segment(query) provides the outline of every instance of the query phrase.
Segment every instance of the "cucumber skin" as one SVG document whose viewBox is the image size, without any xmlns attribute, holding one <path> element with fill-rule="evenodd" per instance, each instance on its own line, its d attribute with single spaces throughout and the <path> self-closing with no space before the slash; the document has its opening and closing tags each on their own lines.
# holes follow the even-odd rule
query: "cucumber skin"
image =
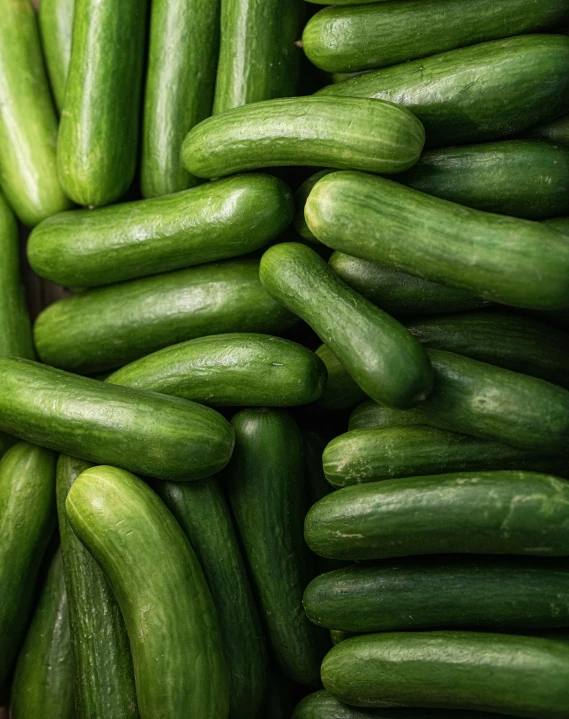
<svg viewBox="0 0 569 719">
<path fill-rule="evenodd" d="M 424 125 L 430 147 L 435 146 L 487 141 L 519 133 L 552 119 L 569 110 L 569 38 L 559 35 L 527 35 L 472 46 L 374 71 L 325 87 L 318 95 L 369 97 L 401 104 L 413 112 Z"/>
<path fill-rule="evenodd" d="M 133 660 L 137 696 L 141 719 L 173 719 L 188 714 L 205 719 L 222 719 L 228 716 L 228 678 L 214 603 L 201 567 L 184 533 L 172 515 L 155 493 L 142 480 L 123 470 L 104 466 L 88 469 L 79 476 L 70 489 L 66 502 L 66 512 L 72 528 L 102 568 L 110 583 L 126 624 Z"/>
<path fill-rule="evenodd" d="M 144 104 L 141 168 L 141 192 L 147 198 L 174 193 L 195 185 L 197 180 L 186 172 L 180 161 L 180 146 L 189 129 L 211 114 L 212 109 L 219 41 L 220 0 L 192 0 L 180 3 L 175 0 L 162 0 L 151 5 L 150 34 Z"/>
<path fill-rule="evenodd" d="M 323 169 L 309 176 L 298 188 L 295 193 L 295 200 L 296 210 L 293 223 L 295 231 L 305 240 L 309 243 L 317 246 L 321 246 L 321 244 L 309 229 L 304 216 L 304 208 L 309 195 L 312 189 L 318 180 L 334 171 L 331 169 Z"/>
<path fill-rule="evenodd" d="M 305 524 L 305 539 L 313 551 L 325 557 L 346 560 L 377 559 L 429 554 L 510 554 L 544 556 L 569 556 L 569 531 L 564 518 L 565 507 L 569 497 L 569 482 L 549 475 L 528 472 L 498 471 L 494 472 L 467 472 L 396 479 L 350 486 L 333 492 L 316 503 L 308 513 Z M 546 525 L 542 520 L 543 515 L 549 517 Z"/>
<path fill-rule="evenodd" d="M 60 113 L 63 107 L 70 58 L 75 0 L 41 0 L 38 16 L 43 52 L 52 91 L 57 108 Z"/>
<path fill-rule="evenodd" d="M 311 248 L 295 243 L 284 243 L 274 246 L 264 253 L 260 267 L 261 284 L 282 304 L 307 322 L 344 365 L 358 385 L 370 396 L 384 404 L 407 409 L 429 394 L 433 382 L 432 370 L 424 351 L 397 322 L 341 282 L 324 261 Z"/>
<path fill-rule="evenodd" d="M 259 259 L 245 258 L 191 268 L 81 293 L 56 302 L 41 313 L 35 324 L 34 337 L 39 357 L 47 364 L 80 373 L 97 373 L 113 369 L 170 345 L 207 335 L 228 332 L 279 333 L 293 325 L 298 320 L 265 291 L 259 281 Z"/>
<path fill-rule="evenodd" d="M 258 168 L 306 165 L 365 170 L 387 174 L 401 172 L 412 166 L 419 158 L 425 142 L 425 134 L 421 123 L 408 111 L 391 103 L 374 102 L 360 98 L 311 97 L 280 98 L 246 105 L 207 119 L 191 130 L 184 141 L 181 152 L 182 161 L 189 172 L 199 177 L 212 178 Z"/>
<path fill-rule="evenodd" d="M 55 455 L 48 450 L 22 442 L 15 445 L 6 452 L 0 462 L 0 530 L 2 538 L 0 561 L 0 586 L 2 594 L 0 604 L 0 634 L 1 640 L 0 686 L 4 685 L 23 639 L 33 605 L 38 573 L 42 559 L 47 549 L 55 522 L 54 486 L 55 480 Z"/>
<path fill-rule="evenodd" d="M 356 404 L 366 399 L 367 395 L 352 378 L 328 346 L 323 343 L 316 351 L 317 356 L 319 356 L 326 366 L 327 372 L 327 380 L 324 392 L 317 401 L 318 405 L 326 409 L 343 409 L 352 407 Z"/>
<path fill-rule="evenodd" d="M 295 406 L 309 403 L 319 398 L 326 384 L 326 367 L 317 355 L 303 346 L 284 339 L 267 335 L 248 333 L 231 333 L 200 338 L 166 348 L 123 367 L 108 377 L 107 382 L 180 397 L 211 406 Z"/>
<path fill-rule="evenodd" d="M 57 163 L 59 179 L 66 194 L 78 204 L 89 206 L 105 205 L 121 197 L 129 187 L 133 179 L 137 160 L 139 113 L 148 6 L 147 0 L 122 0 L 118 4 L 112 0 L 76 0 L 73 27 L 73 39 L 66 90 L 57 143 Z"/>
<path fill-rule="evenodd" d="M 535 719 L 561 719 L 566 716 L 569 693 L 567 686 L 569 659 L 569 647 L 562 642 L 539 638 L 486 633 L 458 632 L 415 632 L 374 634 L 349 639 L 333 648 L 323 661 L 322 676 L 325 688 L 339 698 L 352 704 L 387 707 L 397 705 L 467 709 L 513 714 Z"/>
<path fill-rule="evenodd" d="M 69 631 L 68 603 L 63 572 L 61 554 L 58 549 L 51 563 L 40 598 L 18 659 L 11 692 L 11 718 L 16 719 L 30 719 L 40 716 L 44 719 L 73 719 L 75 715 L 73 700 L 72 677 L 73 672 L 72 659 L 72 648 Z"/>
<path fill-rule="evenodd" d="M 370 400 L 366 400 L 358 405 L 351 413 L 349 421 L 349 431 L 360 429 L 376 427 L 378 428 L 391 427 L 411 427 L 423 425 L 428 426 L 427 420 L 416 411 L 411 410 L 403 411 L 391 409 L 380 405 Z"/>
<path fill-rule="evenodd" d="M 214 410 L 181 399 L 109 384 L 71 374 L 27 360 L 0 358 L 0 373 L 3 377 L 3 389 L 0 399 L 0 428 L 18 437 L 31 439 L 49 448 L 87 460 L 100 463 L 105 461 L 163 479 L 181 480 L 200 479 L 213 474 L 223 468 L 230 458 L 234 442 L 233 431 L 228 422 Z"/>
<path fill-rule="evenodd" d="M 57 120 L 44 67 L 35 12 L 29 0 L 4 0 L 2 7 L 3 11 L 0 29 L 0 63 L 3 83 L 0 87 L 0 144 L 2 148 L 0 159 L 0 187 L 9 204 L 23 224 L 33 226 L 46 217 L 66 209 L 71 206 L 58 181 L 55 150 L 57 131 Z"/>
<path fill-rule="evenodd" d="M 395 269 L 471 291 L 489 300 L 529 309 L 557 309 L 566 307 L 569 302 L 569 244 L 556 232 L 544 224 L 482 212 L 427 195 L 384 178 L 355 172 L 336 172 L 320 180 L 311 192 L 306 205 L 305 214 L 308 225 L 321 242 L 334 249 L 373 261 L 386 262 Z"/>
<path fill-rule="evenodd" d="M 30 236 L 27 252 L 30 263 L 37 274 L 64 286 L 85 288 L 111 284 L 249 253 L 261 248 L 277 237 L 293 219 L 293 201 L 291 192 L 281 180 L 268 175 L 250 174 L 224 179 L 169 196 L 125 203 L 95 210 L 79 210 L 57 215 L 41 223 Z"/>
<path fill-rule="evenodd" d="M 552 121 L 533 130 L 532 135 L 557 143 L 565 145 L 569 145 L 569 116 L 565 115 Z"/>
</svg>

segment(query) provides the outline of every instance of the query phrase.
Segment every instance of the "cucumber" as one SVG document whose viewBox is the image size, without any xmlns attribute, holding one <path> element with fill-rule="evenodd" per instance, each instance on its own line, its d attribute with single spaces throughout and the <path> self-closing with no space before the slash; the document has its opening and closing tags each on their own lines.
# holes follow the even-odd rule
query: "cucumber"
<svg viewBox="0 0 569 719">
<path fill-rule="evenodd" d="M 512 140 L 477 145 L 446 148 L 426 152 L 415 166 L 398 178 L 400 182 L 415 189 L 453 202 L 489 212 L 536 220 L 569 213 L 569 148 L 537 140 Z"/>
<path fill-rule="evenodd" d="M 333 646 L 355 635 L 354 633 L 341 630 L 330 630 L 330 635 L 331 641 Z M 304 604 L 304 598 L 303 601 Z"/>
<path fill-rule="evenodd" d="M 262 257 L 260 269 L 261 282 L 275 298 L 309 324 L 348 370 L 351 376 L 368 395 L 386 405 L 404 408 L 414 405 L 431 391 L 433 378 L 431 367 L 424 351 L 399 323 L 342 283 L 317 253 L 303 244 L 285 243 L 271 247 Z"/>
<path fill-rule="evenodd" d="M 58 550 L 51 563 L 34 616 L 18 659 L 11 692 L 11 718 L 16 719 L 74 719 L 72 672 L 72 649 L 69 632 L 68 603 L 62 565 L 61 555 Z"/>
<path fill-rule="evenodd" d="M 29 360 L 0 358 L 0 374 L 3 378 L 0 400 L 0 429 L 23 439 L 28 439 L 55 450 L 93 462 L 110 462 L 126 468 L 163 479 L 182 480 L 201 479 L 222 469 L 230 458 L 234 442 L 233 431 L 227 421 L 214 410 L 182 399 L 110 384 L 70 374 Z"/>
<path fill-rule="evenodd" d="M 141 169 L 141 190 L 144 197 L 152 197 L 174 193 L 195 185 L 197 181 L 186 172 L 180 161 L 180 146 L 189 129 L 210 115 L 212 110 L 219 41 L 220 0 L 191 0 L 184 2 L 172 0 L 151 3 L 150 33 L 143 117 Z"/>
<path fill-rule="evenodd" d="M 89 463 L 61 454 L 57 462 L 56 493 L 62 556 L 69 606 L 69 617 L 73 654 L 73 686 L 77 719 L 138 719 L 138 713 L 131 654 L 123 618 L 111 588 L 103 572 L 91 555 L 76 536 L 67 519 L 65 504 L 69 490 L 79 475 L 90 467 Z"/>
<path fill-rule="evenodd" d="M 49 542 L 55 523 L 54 485 L 55 481 L 55 455 L 48 450 L 22 442 L 11 447 L 0 460 L 0 535 L 2 539 L 0 550 L 0 686 L 4 685 L 23 639 L 34 600 L 38 571 Z"/>
<path fill-rule="evenodd" d="M 401 172 L 409 168 L 419 159 L 425 140 L 424 130 L 420 122 L 407 110 L 389 103 L 374 102 L 360 98 L 296 97 L 259 102 L 237 108 L 217 116 L 209 118 L 190 130 L 182 146 L 182 161 L 189 172 L 199 177 L 211 178 L 257 168 L 308 165 L 365 170 L 387 174 Z"/>
<path fill-rule="evenodd" d="M 304 50 L 311 63 L 328 72 L 349 72 L 387 66 L 486 41 L 555 28 L 569 20 L 569 8 L 563 0 L 542 0 L 538 5 L 532 0 L 399 0 L 355 7 L 332 7 L 323 9 L 311 18 L 305 27 L 302 38 Z"/>
<path fill-rule="evenodd" d="M 488 301 L 464 290 L 435 283 L 420 277 L 401 272 L 383 263 L 366 260 L 335 251 L 329 259 L 330 266 L 343 281 L 373 303 L 392 315 L 460 312 L 466 310 L 479 309 L 489 304 Z"/>
<path fill-rule="evenodd" d="M 130 186 L 135 172 L 138 144 L 139 108 L 147 23 L 147 0 L 76 0 L 73 25 L 73 39 L 64 104 L 61 116 L 57 147 L 57 164 L 60 182 L 68 196 L 80 205 L 96 206 L 107 204 L 121 197 Z"/>
<path fill-rule="evenodd" d="M 316 354 L 299 344 L 273 336 L 249 333 L 234 333 L 209 336 L 174 345 L 142 358 L 118 370 L 107 378 L 107 382 L 176 396 L 213 406 L 292 406 L 310 403 L 322 394 L 326 381 L 326 367 Z"/>
<path fill-rule="evenodd" d="M 184 531 L 195 552 L 206 577 L 217 611 L 229 675 L 229 718 L 234 719 L 257 719 L 263 715 L 263 709 L 268 689 L 268 658 L 261 624 L 230 511 L 218 478 L 212 479 L 187 484 L 173 483 L 156 483 L 157 491 Z"/>
<path fill-rule="evenodd" d="M 569 110 L 569 38 L 561 35 L 525 35 L 481 44 L 370 72 L 324 88 L 318 95 L 368 97 L 401 104 L 415 114 L 424 125 L 430 146 L 447 145 L 491 140 L 525 131 L 534 126 L 551 120 Z"/>
<path fill-rule="evenodd" d="M 57 108 L 60 113 L 63 107 L 70 58 L 75 0 L 41 0 L 38 17 L 43 51 L 52 91 Z"/>
<path fill-rule="evenodd" d="M 305 211 L 307 223 L 318 239 L 329 247 L 367 260 L 385 262 L 395 269 L 417 275 L 426 279 L 471 291 L 489 300 L 529 309 L 559 309 L 569 306 L 569 243 L 547 225 L 483 212 L 430 196 L 387 179 L 362 173 L 342 171 L 326 176 L 316 184 L 307 201 Z"/>
<path fill-rule="evenodd" d="M 351 413 L 349 421 L 349 430 L 360 429 L 374 427 L 380 428 L 399 427 L 411 427 L 423 425 L 428 426 L 428 422 L 418 412 L 411 410 L 402 411 L 389 408 L 379 405 L 371 400 L 367 400 L 358 405 Z"/>
<path fill-rule="evenodd" d="M 258 601 L 268 640 L 279 669 L 292 680 L 304 684 L 319 685 L 319 665 L 327 647 L 325 632 L 310 623 L 302 608 L 302 593 L 312 577 L 312 560 L 302 539 L 302 523 L 306 501 L 303 471 L 302 440 L 298 427 L 287 413 L 277 410 L 252 409 L 239 412 L 232 420 L 236 435 L 236 446 L 233 458 L 225 473 L 228 496 Z"/>
<path fill-rule="evenodd" d="M 18 441 L 13 437 L 2 432 L 0 432 L 0 458 L 5 454 L 7 450 L 11 447 Z"/>
<path fill-rule="evenodd" d="M 323 169 L 311 175 L 300 185 L 295 194 L 295 199 L 296 211 L 293 224 L 296 231 L 306 241 L 317 246 L 321 246 L 319 242 L 308 227 L 304 215 L 304 208 L 309 195 L 317 181 L 328 174 L 334 171 L 330 169 Z"/>
<path fill-rule="evenodd" d="M 325 688 L 340 700 L 356 705 L 386 707 L 404 706 L 478 710 L 538 719 L 561 719 L 566 716 L 569 699 L 569 645 L 548 639 L 473 632 L 415 632 L 375 634 L 352 638 L 333 648 L 323 662 L 322 677 Z"/>
<path fill-rule="evenodd" d="M 22 224 L 33 226 L 46 217 L 68 208 L 69 202 L 59 184 L 57 173 L 55 149 L 57 133 L 57 120 L 45 72 L 36 17 L 32 4 L 29 0 L 2 0 L 2 21 L 0 25 L 0 65 L 2 69 L 2 81 L 0 88 L 0 189 Z"/>
<path fill-rule="evenodd" d="M 303 0 L 221 0 L 221 39 L 216 81 L 213 113 L 217 114 L 242 105 L 296 94 L 297 89 L 301 52 L 295 43 L 300 38 L 303 16 Z"/>
<path fill-rule="evenodd" d="M 173 719 L 186 715 L 209 719 L 225 719 L 228 715 L 228 680 L 216 610 L 201 567 L 185 535 L 173 516 L 158 497 L 144 482 L 128 472 L 104 465 L 85 470 L 72 485 L 66 500 L 67 516 L 75 533 L 92 554 L 107 576 L 124 617 L 132 652 L 140 719 Z"/>
<path fill-rule="evenodd" d="M 554 218 L 548 219 L 544 222 L 549 228 L 552 228 L 563 235 L 565 238 L 569 239 L 569 217 L 562 217 L 558 218 Z"/>
<path fill-rule="evenodd" d="M 538 137 L 557 143 L 565 145 L 569 145 L 569 115 L 564 115 L 533 130 L 531 134 Z"/>
<path fill-rule="evenodd" d="M 83 288 L 110 284 L 249 253 L 261 248 L 277 237 L 291 221 L 293 214 L 292 193 L 282 181 L 269 175 L 248 174 L 224 179 L 168 196 L 119 204 L 95 210 L 77 210 L 49 218 L 34 230 L 28 242 L 28 258 L 36 274 L 62 285 Z"/>
<path fill-rule="evenodd" d="M 569 499 L 569 482 L 549 475 L 519 471 L 496 471 L 492 472 L 467 472 L 405 478 L 350 486 L 333 492 L 316 503 L 308 513 L 305 524 L 305 538 L 312 550 L 324 557 L 348 560 L 375 559 L 430 554 L 508 554 L 554 556 L 569 556 L 569 527 L 566 521 L 566 506 Z"/>
<path fill-rule="evenodd" d="M 324 392 L 317 401 L 318 405 L 326 409 L 343 409 L 352 407 L 363 400 L 367 397 L 366 393 L 360 388 L 327 345 L 323 344 L 315 351 L 326 366 L 327 372 L 327 379 Z"/>
<path fill-rule="evenodd" d="M 80 293 L 56 302 L 41 313 L 34 327 L 36 349 L 43 362 L 61 368 L 83 373 L 97 373 L 116 368 L 166 346 L 199 337 L 227 332 L 244 332 L 279 333 L 293 325 L 298 320 L 268 294 L 259 282 L 259 259 L 246 258 L 192 268 Z"/>
</svg>

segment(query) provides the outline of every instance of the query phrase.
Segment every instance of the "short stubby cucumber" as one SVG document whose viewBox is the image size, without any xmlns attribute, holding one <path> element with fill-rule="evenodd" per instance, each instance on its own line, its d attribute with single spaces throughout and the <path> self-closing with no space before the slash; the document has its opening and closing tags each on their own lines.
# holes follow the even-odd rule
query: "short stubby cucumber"
<svg viewBox="0 0 569 719">
<path fill-rule="evenodd" d="M 57 108 L 61 112 L 63 106 L 70 59 L 75 0 L 42 0 L 39 9 L 39 25 L 43 51 L 52 91 Z"/>
<path fill-rule="evenodd" d="M 327 345 L 323 344 L 316 350 L 316 354 L 321 358 L 327 369 L 327 377 L 325 390 L 318 400 L 318 405 L 326 409 L 343 409 L 352 407 L 356 404 L 367 398 L 366 394 L 359 386 L 347 371 Z"/>
</svg>

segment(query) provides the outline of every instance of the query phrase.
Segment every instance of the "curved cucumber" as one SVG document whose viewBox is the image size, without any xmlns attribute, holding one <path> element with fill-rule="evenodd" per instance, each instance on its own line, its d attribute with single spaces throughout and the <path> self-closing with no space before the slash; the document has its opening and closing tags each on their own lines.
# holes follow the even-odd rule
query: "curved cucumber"
<svg viewBox="0 0 569 719">
<path fill-rule="evenodd" d="M 352 378 L 345 368 L 327 345 L 323 344 L 315 351 L 326 366 L 327 372 L 327 379 L 325 389 L 321 396 L 317 401 L 320 406 L 326 409 L 343 409 L 352 407 L 359 402 L 366 399 L 367 395 Z"/>
<path fill-rule="evenodd" d="M 39 7 L 39 26 L 43 50 L 51 87 L 57 108 L 61 112 L 63 106 L 70 59 L 73 24 L 74 10 L 76 0 L 42 0 Z"/>
<path fill-rule="evenodd" d="M 172 515 L 153 491 L 141 480 L 127 472 L 111 467 L 94 467 L 82 473 L 72 485 L 66 500 L 67 516 L 75 533 L 92 554 L 107 576 L 124 617 L 132 652 L 140 719 L 156 718 L 173 719 L 188 714 L 205 719 L 219 719 L 228 715 L 228 680 L 216 610 L 201 567 L 184 533 Z"/>
<path fill-rule="evenodd" d="M 432 371 L 425 352 L 400 324 L 342 283 L 318 254 L 306 246 L 294 242 L 272 246 L 262 257 L 260 271 L 261 282 L 271 294 L 285 306 L 306 321 L 344 365 L 358 385 L 370 396 L 384 404 L 404 408 L 412 406 L 429 394 L 432 386 Z"/>
<path fill-rule="evenodd" d="M 316 184 L 307 201 L 305 214 L 308 225 L 321 242 L 334 249 L 369 260 L 384 262 L 398 270 L 417 275 L 426 279 L 471 291 L 489 300 L 530 309 L 559 309 L 569 305 L 569 244 L 556 232 L 543 224 L 482 212 L 427 195 L 384 178 L 355 172 L 337 172 L 323 178 Z"/>
<path fill-rule="evenodd" d="M 412 166 L 419 159 L 425 140 L 422 124 L 407 110 L 391 104 L 355 98 L 299 97 L 276 99 L 244 106 L 205 120 L 189 132 L 182 146 L 182 160 L 188 171 L 199 177 L 216 177 L 246 170 L 275 166 L 301 165 L 356 169 L 387 174 L 401 172 Z"/>
<path fill-rule="evenodd" d="M 107 462 L 162 479 L 180 480 L 201 479 L 222 469 L 230 458 L 234 442 L 233 431 L 227 421 L 214 410 L 182 399 L 109 384 L 71 374 L 27 360 L 0 358 L 0 374 L 3 378 L 0 400 L 0 428 L 20 438 L 33 440 L 58 451 L 94 462 Z"/>
<path fill-rule="evenodd" d="M 326 382 L 326 368 L 316 354 L 299 344 L 273 336 L 249 333 L 235 333 L 203 337 L 166 348 L 123 367 L 108 377 L 107 382 L 176 396 L 213 406 L 292 406 L 310 403 L 321 395 Z"/>
<path fill-rule="evenodd" d="M 565 145 L 569 145 L 569 115 L 563 115 L 563 116 L 541 126 L 533 130 L 531 134 L 535 136 L 540 137 L 553 142 Z"/>
<path fill-rule="evenodd" d="M 111 284 L 136 278 L 250 253 L 266 245 L 286 228 L 293 216 L 293 200 L 289 189 L 283 182 L 269 175 L 248 174 L 224 179 L 169 196 L 120 204 L 94 210 L 77 210 L 49 218 L 34 230 L 28 242 L 28 257 L 33 269 L 41 276 L 68 287 L 88 287 Z"/>
</svg>

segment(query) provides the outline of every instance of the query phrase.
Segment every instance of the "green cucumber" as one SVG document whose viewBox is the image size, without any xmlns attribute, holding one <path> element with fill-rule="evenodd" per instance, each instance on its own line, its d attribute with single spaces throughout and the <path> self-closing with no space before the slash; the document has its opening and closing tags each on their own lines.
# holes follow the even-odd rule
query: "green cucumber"
<svg viewBox="0 0 569 719">
<path fill-rule="evenodd" d="M 210 115 L 212 110 L 219 41 L 220 0 L 190 0 L 184 3 L 173 0 L 162 0 L 151 5 L 150 32 L 143 116 L 141 170 L 141 190 L 144 197 L 152 197 L 174 193 L 195 185 L 197 181 L 186 172 L 180 161 L 180 146 L 189 129 Z"/>
<path fill-rule="evenodd" d="M 266 292 L 259 281 L 259 259 L 245 258 L 186 269 L 80 293 L 56 302 L 41 313 L 35 324 L 34 333 L 37 352 L 42 361 L 50 365 L 82 373 L 97 373 L 118 367 L 167 346 L 206 335 L 233 332 L 279 333 L 293 325 L 297 319 Z"/>
<path fill-rule="evenodd" d="M 40 598 L 18 659 L 11 692 L 11 718 L 16 719 L 74 719 L 72 648 L 69 629 L 68 604 L 61 555 L 58 549 L 51 563 Z"/>
<path fill-rule="evenodd" d="M 303 684 L 319 684 L 320 661 L 327 647 L 325 632 L 310 623 L 302 608 L 302 593 L 312 577 L 312 559 L 303 541 L 302 524 L 306 501 L 303 471 L 302 438 L 299 429 L 287 413 L 276 410 L 253 409 L 240 411 L 232 420 L 236 435 L 236 445 L 233 458 L 225 473 L 228 496 L 256 594 L 269 643 L 280 670 L 291 679 Z"/>
<path fill-rule="evenodd" d="M 531 134 L 538 137 L 557 143 L 565 145 L 569 145 L 569 115 L 563 115 L 563 116 L 541 126 L 533 130 Z"/>
<path fill-rule="evenodd" d="M 17 441 L 17 439 L 7 434 L 0 432 L 0 458 L 5 454 L 8 449 L 14 445 Z"/>
<path fill-rule="evenodd" d="M 284 243 L 271 247 L 262 257 L 260 271 L 261 282 L 275 298 L 309 324 L 348 370 L 351 376 L 368 395 L 384 404 L 401 408 L 410 407 L 428 395 L 432 387 L 432 370 L 424 350 L 400 324 L 339 280 L 326 263 L 316 252 L 304 245 L 296 243 Z"/>
<path fill-rule="evenodd" d="M 330 635 L 331 641 L 333 646 L 355 635 L 354 633 L 341 630 L 330 630 Z M 303 601 L 304 604 L 304 598 Z"/>
<path fill-rule="evenodd" d="M 225 719 L 228 715 L 228 678 L 215 606 L 201 567 L 185 535 L 173 516 L 158 497 L 142 480 L 123 470 L 102 466 L 85 470 L 72 485 L 66 500 L 67 516 L 75 533 L 92 554 L 107 576 L 124 617 L 133 659 L 137 696 L 141 719 L 174 719 L 186 715 L 209 719 Z"/>
<path fill-rule="evenodd" d="M 220 483 L 216 477 L 198 482 L 182 484 L 178 483 L 156 483 L 156 490 L 181 526 L 195 552 L 206 577 L 217 611 L 229 675 L 229 719 L 259 719 L 263 714 L 263 708 L 268 690 L 268 657 L 258 612 L 239 545 L 232 517 Z"/>
<path fill-rule="evenodd" d="M 323 344 L 315 351 L 326 366 L 327 372 L 327 379 L 325 389 L 321 397 L 317 400 L 318 405 L 326 409 L 343 409 L 352 407 L 366 398 L 366 394 L 352 378 L 345 368 L 327 345 Z"/>
<path fill-rule="evenodd" d="M 358 172 L 342 171 L 326 176 L 316 184 L 306 203 L 305 214 L 308 225 L 321 242 L 334 249 L 372 261 L 385 262 L 395 269 L 417 275 L 426 279 L 471 291 L 489 300 L 529 309 L 559 309 L 569 306 L 569 244 L 560 234 L 544 224 L 483 212 L 430 196 L 387 179 Z"/>
<path fill-rule="evenodd" d="M 202 479 L 222 469 L 230 458 L 234 441 L 233 432 L 228 422 L 214 410 L 186 400 L 130 388 L 113 385 L 64 372 L 29 360 L 0 358 L 0 375 L 3 379 L 0 397 L 0 430 L 76 457 L 98 463 L 107 462 L 162 479 L 179 480 Z"/>
<path fill-rule="evenodd" d="M 54 485 L 55 481 L 55 455 L 48 450 L 22 442 L 11 447 L 0 460 L 0 534 L 2 538 L 0 556 L 0 687 L 6 681 L 23 639 L 34 600 L 38 571 L 50 540 L 55 521 Z"/>
<path fill-rule="evenodd" d="M 57 163 L 60 182 L 68 196 L 80 205 L 97 206 L 107 204 L 121 197 L 130 186 L 135 172 L 138 143 L 139 108 L 147 23 L 147 0 L 76 0 L 73 25 L 73 40 L 64 103 L 62 112 L 57 145 Z"/>
<path fill-rule="evenodd" d="M 407 110 L 389 103 L 375 102 L 360 98 L 298 97 L 259 102 L 237 108 L 203 121 L 189 132 L 182 146 L 182 161 L 189 172 L 199 177 L 212 178 L 258 168 L 306 165 L 365 170 L 387 174 L 401 172 L 409 168 L 419 159 L 425 140 L 424 130 L 420 122 Z"/>
<path fill-rule="evenodd" d="M 123 618 L 111 588 L 103 572 L 91 555 L 76 536 L 67 519 L 65 504 L 69 490 L 79 475 L 92 466 L 84 461 L 60 454 L 57 465 L 56 488 L 57 506 L 65 582 L 68 596 L 70 629 L 73 653 L 73 686 L 77 719 L 139 719 L 130 647 Z"/>
<path fill-rule="evenodd" d="M 421 414 L 411 410 L 401 411 L 382 406 L 370 400 L 367 400 L 358 405 L 351 413 L 349 421 L 349 430 L 360 429 L 372 427 L 384 428 L 385 427 L 410 427 L 422 425 L 428 425 L 427 420 L 419 415 Z"/>
<path fill-rule="evenodd" d="M 239 106 L 280 97 L 295 95 L 297 90 L 301 51 L 295 44 L 300 38 L 303 16 L 303 0 L 221 0 L 221 39 L 215 87 L 214 114 L 218 114 Z"/>
<path fill-rule="evenodd" d="M 324 557 L 348 560 L 376 559 L 431 554 L 508 554 L 554 556 L 569 556 L 569 526 L 566 508 L 569 501 L 569 482 L 550 475 L 518 471 L 496 471 L 492 472 L 467 472 L 404 478 L 349 486 L 331 493 L 313 506 L 306 517 L 305 538 L 312 550 Z"/>
<path fill-rule="evenodd" d="M 213 406 L 292 406 L 310 403 L 322 395 L 326 380 L 326 367 L 316 354 L 299 344 L 273 336 L 249 333 L 235 333 L 207 336 L 165 348 L 121 368 L 107 378 L 107 382 L 176 396 Z"/>
<path fill-rule="evenodd" d="M 59 184 L 57 173 L 55 148 L 57 133 L 57 120 L 45 72 L 36 17 L 32 3 L 28 0 L 2 0 L 2 21 L 0 25 L 0 65 L 2 69 L 2 80 L 0 87 L 0 187 L 6 199 L 22 223 L 32 226 L 49 216 L 68 208 L 69 202 Z"/>
<path fill-rule="evenodd" d="M 311 175 L 300 185 L 295 194 L 295 199 L 296 211 L 293 224 L 296 231 L 302 238 L 312 244 L 319 246 L 319 242 L 308 227 L 304 215 L 304 208 L 309 195 L 318 180 L 334 171 L 330 169 L 323 169 Z"/>
<path fill-rule="evenodd" d="M 429 145 L 434 146 L 486 141 L 515 134 L 552 119 L 569 110 L 569 38 L 561 35 L 526 35 L 476 45 L 366 73 L 325 88 L 318 95 L 368 97 L 398 103 L 412 111 L 424 123 Z"/>
<path fill-rule="evenodd" d="M 561 642 L 541 638 L 474 632 L 395 632 L 354 637 L 334 647 L 323 661 L 322 676 L 324 687 L 340 700 L 354 705 L 384 707 L 395 706 L 426 707 L 462 710 L 474 709 L 501 714 L 511 714 L 536 719 L 565 719 L 569 700 L 569 646 Z"/>
<path fill-rule="evenodd" d="M 453 202 L 489 212 L 536 220 L 569 213 L 569 148 L 537 140 L 512 140 L 478 145 L 445 148 L 427 151 L 415 166 L 402 175 L 398 180 L 409 187 Z"/>
<path fill-rule="evenodd" d="M 57 108 L 60 113 L 63 107 L 70 59 L 75 0 L 41 0 L 38 17 L 43 51 L 52 91 Z"/>
<path fill-rule="evenodd" d="M 561 217 L 557 218 L 553 218 L 545 220 L 544 224 L 562 234 L 565 238 L 569 239 L 569 217 Z"/>
<path fill-rule="evenodd" d="M 85 288 L 114 283 L 250 253 L 263 247 L 276 238 L 292 220 L 293 202 L 291 192 L 281 180 L 269 175 L 246 174 L 224 179 L 168 196 L 119 204 L 94 210 L 78 210 L 57 215 L 45 221 L 32 232 L 28 244 L 28 257 L 33 270 L 41 276 L 64 286 Z"/>
</svg>

